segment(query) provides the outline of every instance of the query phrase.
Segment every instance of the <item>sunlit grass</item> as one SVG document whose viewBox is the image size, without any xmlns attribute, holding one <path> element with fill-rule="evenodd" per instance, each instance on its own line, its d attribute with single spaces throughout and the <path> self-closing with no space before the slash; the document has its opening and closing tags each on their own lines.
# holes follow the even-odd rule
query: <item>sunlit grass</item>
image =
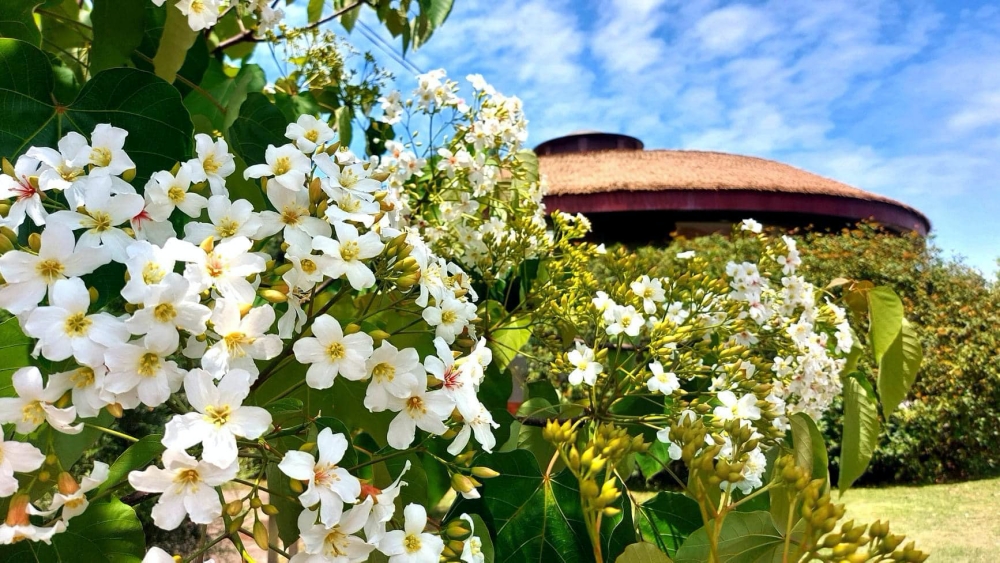
<svg viewBox="0 0 1000 563">
<path fill-rule="evenodd" d="M 918 549 L 931 552 L 930 563 L 996 563 L 1000 558 L 1000 478 L 956 484 L 850 490 L 842 498 L 848 508 L 848 518 L 854 518 L 859 522 L 871 522 L 877 519 L 890 520 L 892 532 L 906 534 L 909 540 L 915 540 Z"/>
</svg>

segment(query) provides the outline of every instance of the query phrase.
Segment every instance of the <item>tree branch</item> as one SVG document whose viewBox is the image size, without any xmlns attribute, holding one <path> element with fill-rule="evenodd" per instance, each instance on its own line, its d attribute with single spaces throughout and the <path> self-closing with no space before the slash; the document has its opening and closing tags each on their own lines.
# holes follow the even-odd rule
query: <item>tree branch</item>
<svg viewBox="0 0 1000 563">
<path fill-rule="evenodd" d="M 250 28 L 236 35 L 220 42 L 212 52 L 218 53 L 228 48 L 241 43 L 248 42 L 260 42 L 264 40 L 255 36 L 255 31 Z M 359 0 L 342 9 L 305 26 L 300 29 L 304 30 L 316 28 L 337 18 L 359 7 L 364 4 L 368 4 L 367 0 Z M 277 39 L 285 39 L 286 35 L 281 35 Z"/>
</svg>

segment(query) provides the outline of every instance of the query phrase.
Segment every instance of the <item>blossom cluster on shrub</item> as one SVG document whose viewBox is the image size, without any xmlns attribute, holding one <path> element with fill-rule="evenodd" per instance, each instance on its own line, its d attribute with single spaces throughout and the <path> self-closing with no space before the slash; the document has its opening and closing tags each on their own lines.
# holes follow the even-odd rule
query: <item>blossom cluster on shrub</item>
<svg viewBox="0 0 1000 563">
<path fill-rule="evenodd" d="M 418 428 L 432 435 L 456 434 L 448 452 L 460 454 L 473 436 L 486 452 L 495 446 L 493 417 L 476 395 L 493 355 L 483 339 L 476 341 L 477 295 L 462 268 L 438 255 L 424 238 L 427 226 L 415 218 L 399 180 L 406 156 L 362 159 L 334 143 L 335 133 L 324 121 L 305 115 L 287 127 L 288 145 L 267 147 L 265 162 L 248 166 L 244 176 L 259 179 L 268 204 L 261 209 L 230 194 L 226 181 L 237 169 L 225 141 L 200 134 L 195 139 L 196 157 L 154 174 L 141 191 L 130 183 L 136 168 L 123 146 L 130 132 L 99 124 L 89 137 L 68 132 L 55 147 L 32 147 L 0 174 L 0 197 L 11 202 L 2 221 L 11 248 L 0 257 L 0 308 L 12 313 L 34 345 L 39 365 L 21 368 L 13 376 L 16 397 L 0 399 L 0 421 L 25 436 L 45 424 L 57 432 L 76 433 L 97 413 L 167 405 L 176 412 L 164 427 L 162 464 L 128 474 L 128 482 L 138 491 L 160 495 L 152 514 L 156 525 L 169 531 L 186 519 L 208 525 L 224 513 L 216 489 L 236 478 L 242 450 L 274 432 L 269 411 L 246 403 L 251 391 L 295 361 L 308 367 L 303 383 L 314 389 L 329 389 L 337 378 L 367 382 L 364 406 L 372 412 L 394 412 L 385 440 L 395 449 L 409 448 Z M 305 548 L 293 562 L 362 561 L 376 548 L 395 560 L 437 560 L 445 546 L 439 536 L 425 532 L 425 507 L 407 506 L 403 530 L 387 530 L 402 480 L 377 490 L 339 464 L 349 446 L 345 436 L 324 428 L 317 437 L 318 454 L 289 450 L 277 467 L 306 487 L 299 498 L 305 508 L 298 522 Z M 107 478 L 107 465 L 99 462 L 81 484 L 64 472 L 48 507 L 33 506 L 13 473 L 38 471 L 47 457 L 38 447 L 15 438 L 0 444 L 0 496 L 15 496 L 7 523 L 0 526 L 0 542 L 49 541 L 87 507 L 87 494 Z M 415 322 L 435 335 L 433 355 L 394 346 L 385 332 L 367 333 L 361 325 L 367 309 L 345 323 L 328 313 L 342 300 L 378 291 L 398 295 L 417 310 Z M 126 272 L 120 296 L 100 294 L 118 266 Z M 496 107 L 486 93 L 470 118 Z M 463 355 L 450 349 L 460 335 L 466 344 Z M 14 231 L 32 230 L 23 246 Z M 30 523 L 32 514 L 46 517 L 44 526 Z M 471 546 L 462 559 L 478 561 Z M 465 487 L 464 495 L 476 497 L 476 488 Z M 481 198 L 497 186 L 475 192 Z"/>
<path fill-rule="evenodd" d="M 665 413 L 642 417 L 642 422 L 659 427 L 658 439 L 667 445 L 668 458 L 679 461 L 686 447 L 689 459 L 704 449 L 717 448 L 714 457 L 738 468 L 739 479 L 723 479 L 718 485 L 725 491 L 747 494 L 762 484 L 761 478 L 767 468 L 764 452 L 779 441 L 789 427 L 788 416 L 801 411 L 818 421 L 841 391 L 840 375 L 854 342 L 844 311 L 796 272 L 800 261 L 795 241 L 787 236 L 772 242 L 752 219 L 742 222 L 739 231 L 759 239 L 764 252 L 760 262 L 728 262 L 724 278 L 714 279 L 701 273 L 705 265 L 694 252 L 683 255 L 687 273 L 677 278 L 641 276 L 630 282 L 610 285 L 609 292 L 599 290 L 589 304 L 578 307 L 574 313 L 578 325 L 592 327 L 593 336 L 577 340 L 573 349 L 554 363 L 557 370 L 567 374 L 569 385 L 595 388 L 592 401 L 599 410 L 626 396 L 653 396 L 666 398 Z M 711 430 L 702 443 L 685 443 L 683 429 L 697 418 Z M 613 262 L 622 260 L 623 255 L 609 255 L 604 258 Z"/>
</svg>

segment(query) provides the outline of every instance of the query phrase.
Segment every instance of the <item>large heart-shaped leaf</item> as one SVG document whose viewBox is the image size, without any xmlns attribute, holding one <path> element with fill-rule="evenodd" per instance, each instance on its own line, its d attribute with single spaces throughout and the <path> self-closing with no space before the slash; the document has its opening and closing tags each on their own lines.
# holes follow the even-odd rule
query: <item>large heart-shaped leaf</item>
<svg viewBox="0 0 1000 563">
<path fill-rule="evenodd" d="M 111 499 L 105 502 L 91 504 L 83 514 L 72 519 L 67 530 L 54 536 L 51 545 L 38 542 L 22 541 L 9 546 L 0 546 L 0 562 L 9 563 L 140 563 L 145 553 L 145 538 L 141 524 L 132 508 L 116 499 Z"/>
<path fill-rule="evenodd" d="M 729 563 L 766 563 L 782 561 L 782 555 L 785 539 L 778 531 L 773 522 L 769 512 L 733 512 L 726 516 L 719 534 L 717 547 L 719 560 Z M 703 563 L 711 560 L 707 530 L 703 527 L 692 533 L 674 556 L 674 563 Z"/>
<path fill-rule="evenodd" d="M 53 77 L 48 57 L 40 50 L 24 42 L 0 38 L 0 154 L 12 159 L 33 146 L 55 147 L 60 136 L 73 129 L 88 137 L 98 123 L 107 123 L 130 132 L 125 148 L 137 165 L 137 185 L 143 185 L 153 172 L 171 168 L 176 162 L 186 160 L 191 153 L 192 129 L 190 117 L 174 87 L 153 74 L 130 68 L 115 68 L 98 73 L 86 84 L 74 102 L 68 106 L 53 104 Z"/>
<path fill-rule="evenodd" d="M 638 506 L 637 518 L 641 532 L 646 541 L 655 543 L 661 546 L 670 554 L 674 553 L 689 535 L 703 525 L 700 509 L 696 501 L 681 493 L 661 491 L 657 495 Z"/>
<path fill-rule="evenodd" d="M 41 42 L 41 34 L 34 20 L 34 11 L 37 6 L 43 3 L 42 0 L 4 0 L 3 8 L 0 12 L 0 37 L 4 37 L 26 41 L 36 45 Z"/>
<path fill-rule="evenodd" d="M 543 476 L 533 456 L 528 451 L 518 450 L 507 453 L 494 454 L 480 458 L 477 463 L 494 469 L 500 473 L 499 477 L 485 481 L 481 489 L 482 501 L 491 518 L 495 535 L 496 563 L 515 562 L 543 562 L 574 563 L 594 560 L 584 522 L 576 480 L 568 470 L 551 477 Z"/>
<path fill-rule="evenodd" d="M 93 28 L 93 44 L 89 53 L 90 71 L 95 74 L 103 70 L 121 65 L 131 57 L 132 53 L 140 44 L 143 38 L 144 18 L 146 4 L 144 0 L 94 0 L 90 17 Z"/>
<path fill-rule="evenodd" d="M 20 328 L 16 318 L 3 313 L 4 317 L 0 321 L 0 397 L 7 397 L 15 395 L 12 383 L 12 375 L 19 368 L 31 365 L 30 354 L 33 347 L 31 339 L 24 335 Z"/>
</svg>

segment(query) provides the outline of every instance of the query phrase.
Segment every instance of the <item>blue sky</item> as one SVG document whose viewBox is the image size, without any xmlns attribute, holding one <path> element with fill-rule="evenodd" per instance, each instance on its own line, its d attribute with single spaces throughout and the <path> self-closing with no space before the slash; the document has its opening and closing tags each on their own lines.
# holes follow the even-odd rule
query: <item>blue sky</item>
<svg viewBox="0 0 1000 563">
<path fill-rule="evenodd" d="M 719 150 L 776 159 L 913 205 L 930 217 L 938 244 L 950 255 L 960 255 L 984 272 L 994 272 L 1000 247 L 1000 8 L 995 2 L 962 0 L 790 0 L 731 2 L 715 0 L 456 0 L 453 14 L 427 45 L 407 57 L 422 70 L 444 67 L 453 78 L 480 72 L 502 92 L 523 98 L 530 121 L 530 145 L 581 128 L 627 133 L 641 138 L 647 147 Z M 378 51 L 372 42 L 356 31 L 349 39 L 360 48 Z M 380 56 L 400 79 L 410 74 L 402 65 Z M 370 28 L 389 38 L 374 22 Z"/>
</svg>

